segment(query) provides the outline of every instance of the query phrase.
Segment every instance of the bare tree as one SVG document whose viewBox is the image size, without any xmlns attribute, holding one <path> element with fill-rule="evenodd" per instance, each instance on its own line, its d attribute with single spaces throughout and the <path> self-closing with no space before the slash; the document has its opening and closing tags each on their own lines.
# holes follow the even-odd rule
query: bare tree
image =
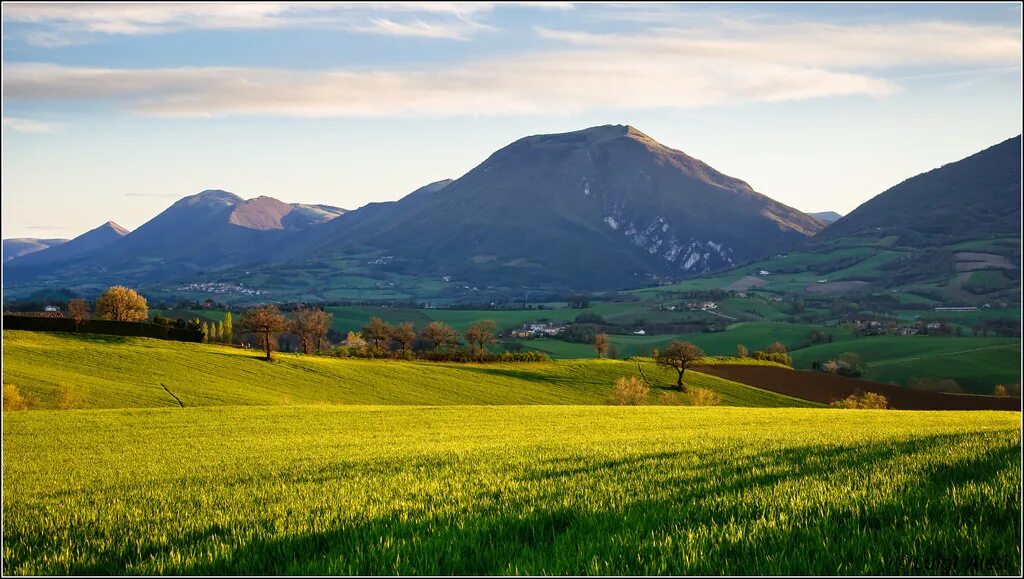
<svg viewBox="0 0 1024 579">
<path fill-rule="evenodd" d="M 400 344 L 404 353 L 410 352 L 412 343 L 416 338 L 416 334 L 412 322 L 403 322 L 394 327 L 391 335 L 392 339 Z"/>
<path fill-rule="evenodd" d="M 68 310 L 70 317 L 74 320 L 76 332 L 79 330 L 81 323 L 89 318 L 88 304 L 84 299 L 78 298 L 69 301 L 68 306 Z"/>
<path fill-rule="evenodd" d="M 597 353 L 600 358 L 605 358 L 607 354 L 610 344 L 608 334 L 604 333 L 600 333 L 595 336 L 593 344 Z"/>
<path fill-rule="evenodd" d="M 455 329 L 441 322 L 433 321 L 423 331 L 423 337 L 427 340 L 433 343 L 435 351 L 442 346 L 455 347 L 458 343 L 458 336 Z"/>
<path fill-rule="evenodd" d="M 239 317 L 239 328 L 243 332 L 257 335 L 262 348 L 265 349 L 267 362 L 271 360 L 271 352 L 275 349 L 277 344 L 276 335 L 287 330 L 288 324 L 284 317 L 279 313 L 277 306 L 272 305 L 248 309 Z"/>
<path fill-rule="evenodd" d="M 470 345 L 474 354 L 482 353 L 488 344 L 497 343 L 497 336 L 496 323 L 492 320 L 482 320 L 472 325 L 464 334 L 465 339 Z"/>
<path fill-rule="evenodd" d="M 653 355 L 655 362 L 659 365 L 675 369 L 678 373 L 677 386 L 681 392 L 687 392 L 683 382 L 683 378 L 685 370 L 706 354 L 697 346 L 689 342 L 672 341 L 663 351 L 656 350 Z"/>
<path fill-rule="evenodd" d="M 96 301 L 95 312 L 101 319 L 119 321 L 142 321 L 148 319 L 148 305 L 145 299 L 134 290 L 123 286 L 113 286 L 104 292 Z"/>
<path fill-rule="evenodd" d="M 327 339 L 327 334 L 333 315 L 318 309 L 299 308 L 294 311 L 294 320 L 292 324 L 292 330 L 298 337 L 303 353 L 310 354 L 320 351 Z"/>
<path fill-rule="evenodd" d="M 362 337 L 371 344 L 374 350 L 379 350 L 389 345 L 393 329 L 391 325 L 383 321 L 378 317 L 372 317 L 370 322 L 363 326 L 362 331 Z"/>
</svg>

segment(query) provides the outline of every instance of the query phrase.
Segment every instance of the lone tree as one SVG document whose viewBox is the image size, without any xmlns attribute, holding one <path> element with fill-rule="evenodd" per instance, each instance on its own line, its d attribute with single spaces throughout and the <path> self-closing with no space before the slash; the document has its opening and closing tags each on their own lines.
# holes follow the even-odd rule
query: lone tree
<svg viewBox="0 0 1024 579">
<path fill-rule="evenodd" d="M 262 348 L 265 349 L 267 362 L 271 360 L 271 353 L 277 346 L 276 335 L 287 330 L 288 324 L 284 317 L 279 313 L 277 306 L 269 305 L 248 309 L 239 317 L 239 327 L 242 332 L 255 334 L 258 338 Z"/>
<path fill-rule="evenodd" d="M 134 290 L 123 286 L 113 286 L 104 292 L 96 301 L 95 311 L 99 319 L 119 321 L 143 321 L 148 319 L 148 306 L 146 300 Z"/>
<path fill-rule="evenodd" d="M 363 338 L 369 342 L 374 350 L 378 351 L 387 346 L 390 342 L 393 329 L 391 325 L 383 321 L 378 317 L 372 317 L 369 323 L 363 326 L 362 331 Z"/>
<path fill-rule="evenodd" d="M 88 305 L 84 299 L 72 299 L 68 304 L 68 308 L 69 316 L 74 320 L 76 332 L 79 330 L 81 323 L 89 318 Z"/>
<path fill-rule="evenodd" d="M 423 337 L 434 345 L 435 351 L 442 346 L 454 347 L 458 345 L 458 336 L 455 329 L 441 322 L 433 321 L 423 331 Z"/>
<path fill-rule="evenodd" d="M 597 353 L 599 358 L 605 358 L 608 352 L 610 344 L 608 334 L 604 333 L 600 333 L 595 336 L 593 344 Z"/>
<path fill-rule="evenodd" d="M 655 350 L 653 355 L 655 362 L 659 365 L 675 369 L 678 373 L 677 386 L 681 392 L 687 392 L 683 382 L 684 371 L 697 360 L 705 356 L 704 352 L 697 346 L 689 342 L 685 342 L 673 341 L 662 351 Z"/>
<path fill-rule="evenodd" d="M 298 337 L 303 352 L 309 354 L 320 351 L 327 339 L 327 334 L 333 315 L 318 309 L 299 308 L 294 311 L 294 320 L 292 324 L 292 330 Z"/>
<path fill-rule="evenodd" d="M 497 343 L 497 332 L 495 320 L 482 320 L 472 325 L 464 334 L 465 339 L 469 343 L 474 354 L 478 354 L 485 350 L 487 345 Z"/>
</svg>

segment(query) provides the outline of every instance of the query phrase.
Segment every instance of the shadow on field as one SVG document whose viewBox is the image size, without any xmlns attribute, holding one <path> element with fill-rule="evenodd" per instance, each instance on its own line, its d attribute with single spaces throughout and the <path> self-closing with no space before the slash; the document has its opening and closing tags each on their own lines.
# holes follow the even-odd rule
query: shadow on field
<svg viewBox="0 0 1024 579">
<path fill-rule="evenodd" d="M 93 562 L 56 570 L 72 574 L 110 574 L 124 572 L 126 564 L 145 564 L 151 558 L 168 564 L 165 574 L 332 574 L 349 575 L 416 574 L 809 574 L 1015 574 L 1019 567 L 1020 508 L 1019 439 L 986 446 L 997 433 L 931 436 L 869 445 L 785 448 L 763 452 L 667 452 L 594 462 L 594 457 L 555 458 L 533 466 L 531 461 L 514 463 L 508 477 L 517 484 L 500 487 L 480 485 L 473 498 L 456 504 L 446 503 L 443 489 L 409 497 L 408 506 L 389 517 L 338 520 L 320 512 L 320 524 L 334 526 L 318 532 L 291 532 L 274 518 L 235 527 L 216 525 L 168 539 L 176 553 L 200 553 L 182 565 L 171 564 L 168 545 L 137 544 L 129 532 L 119 547 L 97 553 Z M 27 537 L 14 530 L 5 537 L 16 562 L 20 544 L 45 541 L 45 537 Z M 1014 481 L 1018 487 L 994 496 L 981 494 L 977 486 L 999 481 Z M 974 455 L 943 451 L 959 444 L 991 449 Z M 332 476 L 366 476 L 354 464 Z M 397 467 L 415 472 L 424 465 L 412 460 Z M 445 461 L 428 460 L 423 464 L 444 465 Z"/>
<path fill-rule="evenodd" d="M 84 333 L 66 332 L 56 332 L 54 333 L 65 339 L 102 344 L 122 344 L 127 343 L 129 337 L 117 335 Z"/>
<path fill-rule="evenodd" d="M 535 371 L 520 369 L 496 368 L 489 368 L 470 366 L 466 366 L 458 368 L 463 371 L 487 375 L 549 384 L 561 386 L 570 386 L 578 384 L 579 380 L 570 375 L 562 376 L 553 375 L 550 371 Z"/>
</svg>

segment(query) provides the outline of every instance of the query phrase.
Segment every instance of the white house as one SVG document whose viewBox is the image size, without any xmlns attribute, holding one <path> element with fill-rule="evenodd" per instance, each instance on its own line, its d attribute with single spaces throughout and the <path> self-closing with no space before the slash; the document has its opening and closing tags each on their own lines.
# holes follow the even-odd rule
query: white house
<svg viewBox="0 0 1024 579">
<path fill-rule="evenodd" d="M 644 335 L 646 334 L 645 330 L 641 329 L 640 330 L 634 331 L 633 334 L 636 335 Z"/>
</svg>

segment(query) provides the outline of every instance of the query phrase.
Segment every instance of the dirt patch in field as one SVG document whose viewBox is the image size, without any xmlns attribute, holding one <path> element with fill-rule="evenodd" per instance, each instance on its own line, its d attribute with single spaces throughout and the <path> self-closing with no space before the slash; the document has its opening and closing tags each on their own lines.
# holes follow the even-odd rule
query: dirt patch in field
<svg viewBox="0 0 1024 579">
<path fill-rule="evenodd" d="M 808 285 L 805 289 L 808 293 L 839 294 L 860 290 L 870 282 L 862 281 L 841 281 L 839 282 L 816 283 Z"/>
<path fill-rule="evenodd" d="M 694 367 L 695 371 L 716 376 L 798 398 L 827 404 L 848 397 L 858 389 L 883 395 L 888 398 L 890 408 L 905 410 L 1021 410 L 1021 400 L 1017 398 L 935 393 L 818 372 L 798 371 L 775 367 L 748 365 L 714 365 Z"/>
<path fill-rule="evenodd" d="M 746 276 L 733 282 L 724 288 L 726 291 L 745 291 L 751 289 L 762 287 L 768 283 L 768 281 L 754 276 Z"/>
<path fill-rule="evenodd" d="M 968 252 L 959 252 L 953 255 L 955 259 L 954 268 L 957 271 L 969 271 L 991 269 L 1015 269 L 1016 267 L 1006 257 L 995 254 Z"/>
</svg>

